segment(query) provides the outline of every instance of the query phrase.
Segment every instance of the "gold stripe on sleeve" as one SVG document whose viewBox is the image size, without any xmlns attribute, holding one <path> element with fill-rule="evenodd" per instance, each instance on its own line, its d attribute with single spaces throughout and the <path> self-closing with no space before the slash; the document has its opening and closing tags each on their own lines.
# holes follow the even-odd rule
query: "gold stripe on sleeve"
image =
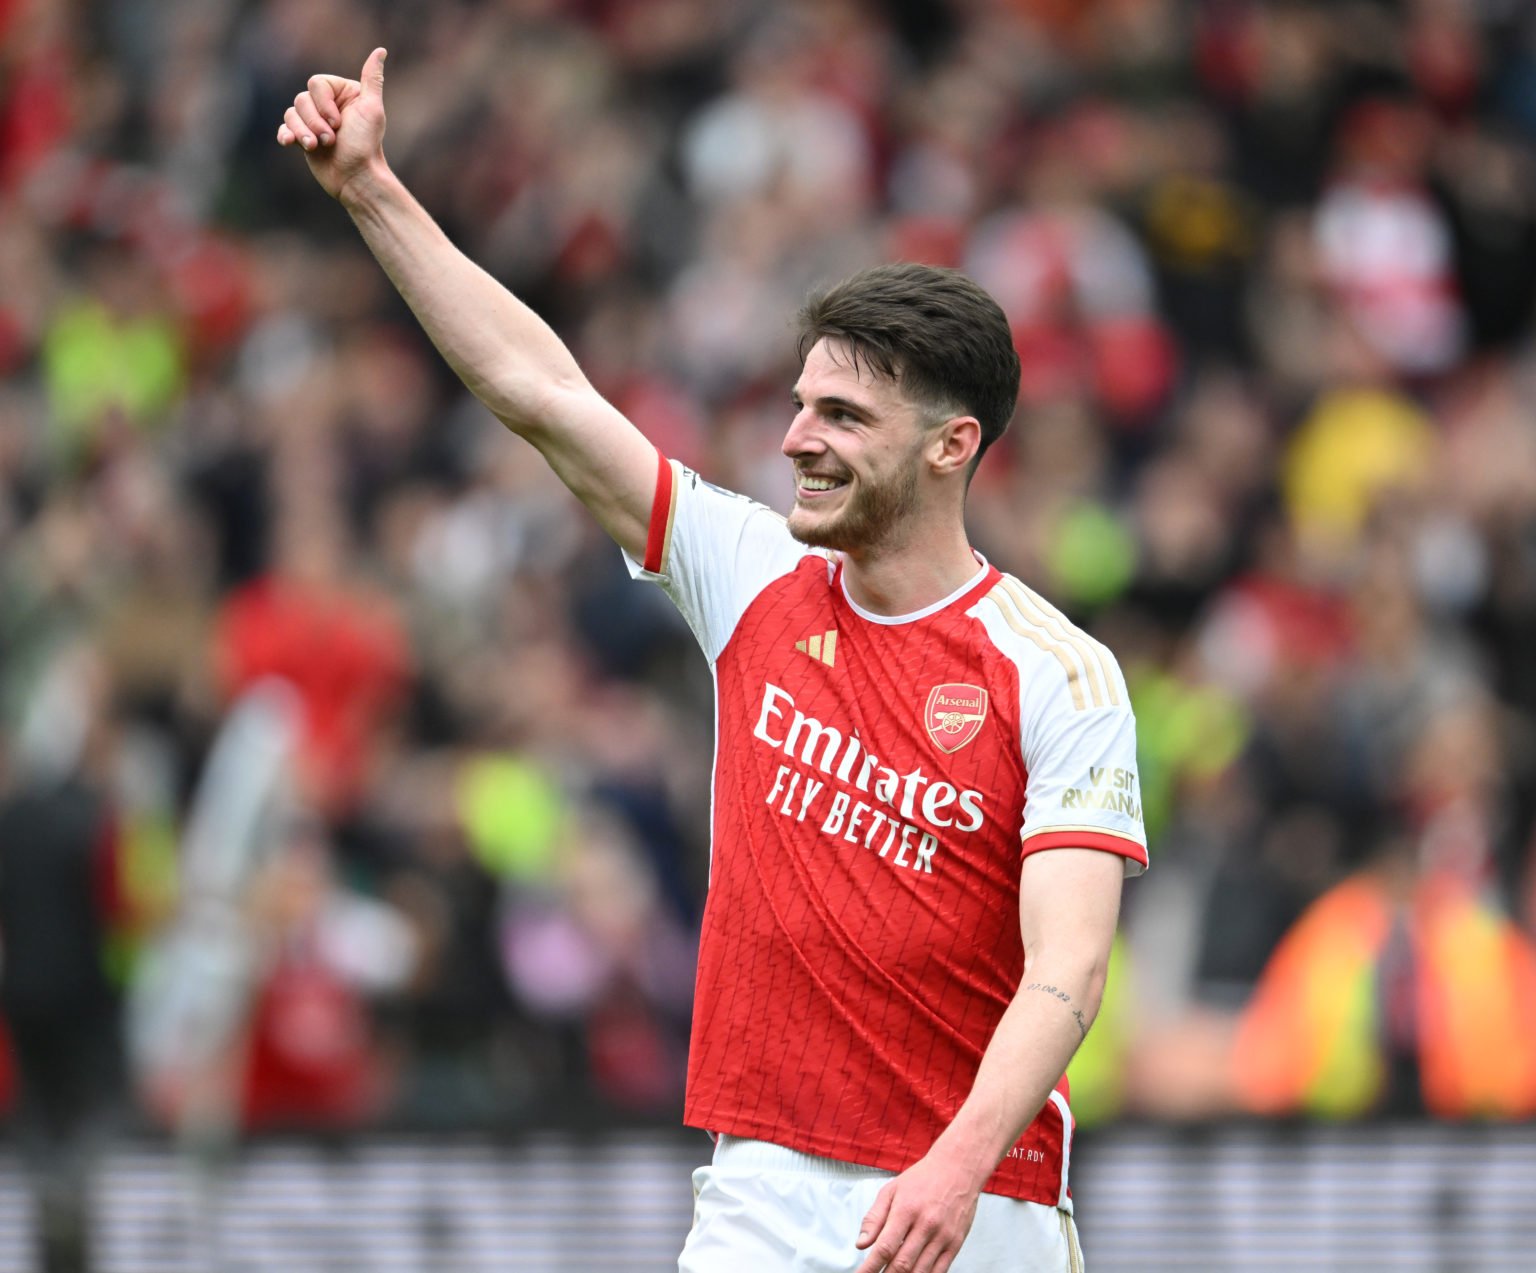
<svg viewBox="0 0 1536 1273">
<path fill-rule="evenodd" d="M 1012 576 L 1004 576 L 1003 585 L 1020 606 L 1021 611 L 1042 625 L 1057 639 L 1068 643 L 1083 660 L 1085 669 L 1090 669 L 1090 683 L 1092 683 L 1091 669 L 1096 667 L 1104 692 L 1102 698 L 1096 686 L 1094 690 L 1095 706 L 1102 706 L 1107 703 L 1119 706 L 1120 698 L 1113 674 L 1105 658 L 1104 648 L 1085 634 L 1071 628 L 1069 621 L 1047 602 Z"/>
<path fill-rule="evenodd" d="M 993 602 L 1007 623 L 1017 634 L 1035 644 L 1039 649 L 1055 658 L 1065 673 L 1074 705 L 1077 710 L 1083 710 L 1087 707 L 1082 688 L 1083 673 L 1074 660 L 1069 658 L 1060 644 L 1049 640 L 1015 613 L 1014 603 L 1005 591 L 1005 584 L 999 584 L 989 591 L 986 598 Z"/>
</svg>

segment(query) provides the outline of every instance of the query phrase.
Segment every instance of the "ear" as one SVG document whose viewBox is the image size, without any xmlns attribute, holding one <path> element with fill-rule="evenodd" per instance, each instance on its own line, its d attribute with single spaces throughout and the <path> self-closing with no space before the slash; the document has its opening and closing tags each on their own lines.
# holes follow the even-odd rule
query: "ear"
<svg viewBox="0 0 1536 1273">
<path fill-rule="evenodd" d="M 950 418 L 933 430 L 926 448 L 926 457 L 935 475 L 943 476 L 967 470 L 979 449 L 981 441 L 981 426 L 974 416 L 957 416 Z"/>
</svg>

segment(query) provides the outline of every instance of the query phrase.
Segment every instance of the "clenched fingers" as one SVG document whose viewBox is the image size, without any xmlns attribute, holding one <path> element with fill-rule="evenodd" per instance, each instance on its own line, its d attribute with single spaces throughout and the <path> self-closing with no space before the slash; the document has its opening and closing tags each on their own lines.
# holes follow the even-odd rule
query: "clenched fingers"
<svg viewBox="0 0 1536 1273">
<path fill-rule="evenodd" d="M 322 119 L 309 92 L 302 92 L 295 98 L 294 105 L 285 112 L 284 123 L 294 134 L 305 150 L 313 150 L 317 144 L 329 145 L 334 139 L 332 127 Z"/>
<path fill-rule="evenodd" d="M 286 145 L 296 143 L 307 151 L 314 150 L 319 142 L 310 127 L 303 122 L 294 106 L 285 111 L 284 122 L 279 131 L 278 138 L 279 142 Z"/>
<path fill-rule="evenodd" d="M 335 89 L 330 77 L 318 74 L 310 77 L 308 84 L 308 94 L 319 117 L 333 129 L 338 128 L 341 122 L 341 112 Z"/>
</svg>

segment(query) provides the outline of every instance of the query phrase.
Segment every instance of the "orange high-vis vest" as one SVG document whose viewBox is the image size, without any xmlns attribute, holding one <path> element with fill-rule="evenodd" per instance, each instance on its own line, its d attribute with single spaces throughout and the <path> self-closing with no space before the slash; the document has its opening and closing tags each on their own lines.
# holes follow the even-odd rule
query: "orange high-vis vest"
<svg viewBox="0 0 1536 1273">
<path fill-rule="evenodd" d="M 1310 906 L 1276 948 L 1241 1019 L 1233 1053 L 1234 1085 L 1241 1105 L 1254 1113 L 1351 1117 L 1369 1113 L 1383 1097 L 1387 1071 L 1379 1021 L 1378 964 L 1397 915 L 1379 879 L 1363 873 L 1344 881 Z M 1449 1118 L 1524 1118 L 1536 1112 L 1536 946 L 1460 880 L 1443 874 L 1421 878 L 1404 915 L 1414 955 L 1414 1010 L 1423 1102 L 1432 1115 Z"/>
</svg>

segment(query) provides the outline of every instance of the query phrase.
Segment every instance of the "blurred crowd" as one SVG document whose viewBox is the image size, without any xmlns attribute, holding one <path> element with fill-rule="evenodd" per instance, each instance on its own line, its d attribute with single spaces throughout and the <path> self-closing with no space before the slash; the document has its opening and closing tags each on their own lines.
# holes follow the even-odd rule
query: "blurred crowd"
<svg viewBox="0 0 1536 1273">
<path fill-rule="evenodd" d="M 389 161 L 460 246 L 555 325 L 598 387 L 666 451 L 721 484 L 785 508 L 793 314 L 808 288 L 887 258 L 961 266 L 1001 300 L 1025 369 L 1019 416 L 974 481 L 971 532 L 989 560 L 1040 588 L 1116 650 L 1134 694 L 1152 872 L 1128 886 L 1112 996 L 1076 1072 L 1082 1119 L 1255 1113 L 1529 1115 L 1536 1103 L 1536 505 L 1536 18 L 1521 0 L 0 0 L 0 992 L 22 1088 L 35 1059 L 79 1050 L 61 1018 L 92 1019 L 92 1039 L 152 1033 L 177 968 L 223 959 L 238 1012 L 205 1027 L 200 1074 L 163 1041 L 129 1050 L 132 1116 L 172 1126 L 508 1128 L 676 1117 L 707 857 L 711 683 L 688 633 L 658 590 L 630 583 L 618 554 L 524 444 L 506 434 L 441 365 L 340 211 L 273 134 L 311 72 L 355 73 L 374 44 L 389 46 Z M 216 896 L 195 897 L 182 858 L 192 812 L 233 798 L 209 763 L 235 707 L 276 677 L 295 689 L 292 779 Z"/>
</svg>

